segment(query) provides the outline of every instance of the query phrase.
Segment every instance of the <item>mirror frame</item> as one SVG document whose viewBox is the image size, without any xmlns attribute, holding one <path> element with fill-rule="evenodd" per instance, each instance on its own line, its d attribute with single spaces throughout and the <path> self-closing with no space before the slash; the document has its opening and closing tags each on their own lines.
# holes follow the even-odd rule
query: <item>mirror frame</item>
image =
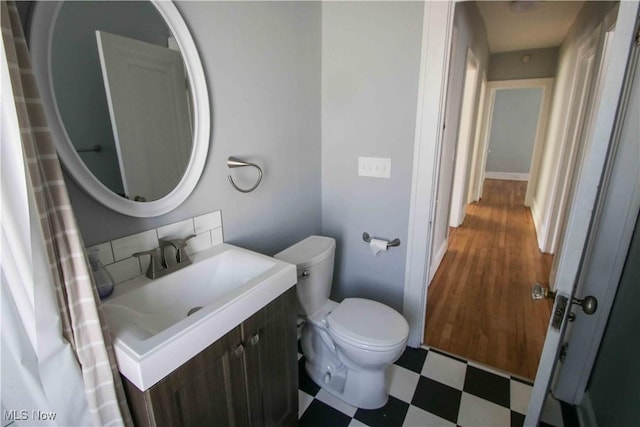
<svg viewBox="0 0 640 427">
<path fill-rule="evenodd" d="M 193 118 L 193 145 L 190 160 L 182 179 L 170 193 L 158 200 L 147 202 L 136 202 L 125 198 L 114 193 L 98 180 L 81 159 L 67 134 L 56 101 L 51 70 L 51 58 L 52 38 L 58 14 L 64 1 L 38 1 L 34 7 L 31 19 L 29 40 L 34 73 L 37 81 L 56 149 L 66 169 L 78 185 L 92 197 L 106 207 L 119 213 L 135 217 L 150 217 L 162 215 L 176 208 L 186 200 L 195 188 L 202 174 L 206 163 L 211 129 L 209 97 L 203 68 L 195 43 L 187 26 L 174 4 L 168 1 L 149 0 L 163 18 L 176 40 L 183 58 L 191 87 L 194 111 Z"/>
</svg>

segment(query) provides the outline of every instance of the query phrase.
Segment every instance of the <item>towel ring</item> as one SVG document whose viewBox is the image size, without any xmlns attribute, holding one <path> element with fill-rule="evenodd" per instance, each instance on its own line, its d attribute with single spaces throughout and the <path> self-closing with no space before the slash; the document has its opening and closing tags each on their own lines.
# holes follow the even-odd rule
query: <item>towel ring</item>
<svg viewBox="0 0 640 427">
<path fill-rule="evenodd" d="M 240 192 L 245 193 L 251 192 L 257 188 L 261 181 L 262 177 L 262 172 L 261 168 L 257 165 L 253 163 L 247 162 L 242 161 L 232 156 L 227 159 L 227 166 L 230 168 L 246 167 L 247 166 L 255 167 L 258 171 L 258 178 L 256 184 L 250 188 L 245 189 L 238 187 L 234 182 L 230 174 L 228 176 L 229 181 L 233 188 Z"/>
</svg>

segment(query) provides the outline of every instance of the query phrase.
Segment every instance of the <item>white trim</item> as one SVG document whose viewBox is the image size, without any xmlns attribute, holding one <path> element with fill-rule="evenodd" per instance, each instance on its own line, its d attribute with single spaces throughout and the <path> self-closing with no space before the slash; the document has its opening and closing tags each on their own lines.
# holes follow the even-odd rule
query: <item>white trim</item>
<svg viewBox="0 0 640 427">
<path fill-rule="evenodd" d="M 428 282 L 429 287 L 447 251 L 448 247 L 448 239 L 444 239 L 441 244 L 437 251 L 432 257 L 432 261 L 430 267 Z"/>
<path fill-rule="evenodd" d="M 205 76 L 195 43 L 182 17 L 172 2 L 151 0 L 176 39 L 183 57 L 192 90 L 194 109 L 193 150 L 185 174 L 174 190 L 159 200 L 142 203 L 126 199 L 114 193 L 98 180 L 79 157 L 65 129 L 57 106 L 51 74 L 51 42 L 57 16 L 62 5 L 62 1 L 38 2 L 34 9 L 30 27 L 30 48 L 34 71 L 41 93 L 49 124 L 58 153 L 67 170 L 78 184 L 91 196 L 106 207 L 120 213 L 136 217 L 149 217 L 161 215 L 174 209 L 187 199 L 198 183 L 206 162 L 211 132 L 211 114 Z"/>
<path fill-rule="evenodd" d="M 442 122 L 446 97 L 451 37 L 455 4 L 451 2 L 424 2 L 424 8 L 417 112 L 413 162 L 412 183 L 408 227 L 407 252 L 405 272 L 403 314 L 410 326 L 408 345 L 418 347 L 422 343 L 426 308 L 426 285 L 431 255 L 429 250 L 432 242 L 433 215 L 438 171 L 438 160 L 442 139 Z"/>
<path fill-rule="evenodd" d="M 561 149 L 556 161 L 553 178 L 549 181 L 552 186 L 544 217 L 546 232 L 542 237 L 542 244 L 540 248 L 543 252 L 555 253 L 563 232 L 562 227 L 563 220 L 566 215 L 571 192 L 572 178 L 577 163 L 580 146 L 587 137 L 588 128 L 586 124 L 590 122 L 595 111 L 595 104 L 592 88 L 596 88 L 602 75 L 596 75 L 598 81 L 594 81 L 594 74 L 601 71 L 595 69 L 598 43 L 600 29 L 596 28 L 580 47 L 577 54 L 575 70 L 571 78 L 568 108 L 564 113 L 564 127 L 562 131 Z"/>
<path fill-rule="evenodd" d="M 458 124 L 453 181 L 450 204 L 449 226 L 458 227 L 463 223 L 466 213 L 466 205 L 468 204 L 469 184 L 471 180 L 472 167 L 469 153 L 472 152 L 472 158 L 477 124 L 477 110 L 479 106 L 479 92 L 478 88 L 481 80 L 479 59 L 471 47 L 467 47 L 465 61 L 465 70 L 462 93 L 461 110 Z"/>
<path fill-rule="evenodd" d="M 537 200 L 534 198 L 530 206 L 534 228 L 536 235 L 536 239 L 538 246 L 538 248 L 542 248 L 543 241 L 543 237 L 547 232 L 546 228 L 546 224 L 542 220 L 542 215 L 540 211 L 541 209 Z M 550 282 L 550 287 L 554 290 L 554 284 Z"/>
<path fill-rule="evenodd" d="M 584 397 L 583 401 L 578 405 L 576 407 L 578 417 L 579 425 L 583 427 L 597 427 L 597 422 L 590 397 L 589 393 L 587 392 Z"/>
<path fill-rule="evenodd" d="M 521 173 L 499 172 L 495 172 L 485 171 L 485 179 L 503 180 L 522 181 L 529 181 L 530 174 L 526 173 Z"/>
<path fill-rule="evenodd" d="M 478 107 L 478 111 L 476 117 L 476 129 L 474 143 L 474 151 L 472 161 L 472 166 L 470 178 L 469 190 L 467 198 L 468 203 L 480 201 L 482 193 L 482 189 L 485 177 L 486 156 L 485 145 L 487 141 L 485 137 L 487 129 L 487 125 L 485 121 L 487 104 L 486 102 L 488 82 L 486 77 L 486 73 L 483 71 L 480 81 L 480 93 Z"/>
<path fill-rule="evenodd" d="M 484 118 L 482 139 L 483 143 L 483 155 L 478 159 L 483 163 L 479 166 L 483 168 L 484 178 L 488 178 L 487 174 L 491 172 L 484 171 L 489 145 L 491 123 L 493 116 L 493 109 L 496 91 L 502 89 L 539 88 L 543 89 L 535 140 L 532 152 L 528 177 L 527 179 L 513 179 L 518 180 L 529 181 L 525 196 L 525 206 L 532 206 L 535 202 L 533 198 L 538 179 L 539 169 L 546 137 L 549 117 L 554 90 L 555 78 L 537 78 L 533 79 L 495 81 L 488 82 L 487 89 L 489 96 L 487 96 L 485 108 L 488 111 Z M 497 179 L 512 179 L 510 178 L 494 178 Z M 540 234 L 539 228 L 535 229 Z"/>
</svg>

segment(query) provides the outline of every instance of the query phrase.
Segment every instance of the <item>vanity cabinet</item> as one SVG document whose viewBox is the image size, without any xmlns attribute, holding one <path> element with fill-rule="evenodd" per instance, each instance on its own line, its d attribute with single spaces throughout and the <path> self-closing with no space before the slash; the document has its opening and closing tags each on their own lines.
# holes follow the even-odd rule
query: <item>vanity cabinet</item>
<svg viewBox="0 0 640 427">
<path fill-rule="evenodd" d="M 123 377 L 123 381 L 135 426 L 296 426 L 298 409 L 297 388 L 296 295 L 293 287 L 149 389 L 143 392 Z"/>
</svg>

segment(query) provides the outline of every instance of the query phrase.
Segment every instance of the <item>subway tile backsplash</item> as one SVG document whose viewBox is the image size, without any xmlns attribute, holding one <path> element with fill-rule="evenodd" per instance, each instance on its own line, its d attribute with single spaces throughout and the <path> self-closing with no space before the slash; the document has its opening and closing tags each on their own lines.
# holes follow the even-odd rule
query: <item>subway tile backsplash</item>
<svg viewBox="0 0 640 427">
<path fill-rule="evenodd" d="M 198 234 L 205 230 L 212 230 L 217 229 L 222 227 L 221 211 L 217 211 L 211 213 L 194 218 L 195 233 Z"/>
<path fill-rule="evenodd" d="M 149 263 L 149 257 L 144 257 L 140 259 L 133 257 L 133 253 L 144 251 L 158 247 L 158 239 L 165 238 L 184 238 L 192 234 L 197 236 L 188 241 L 187 252 L 191 254 L 204 250 L 216 245 L 223 243 L 223 231 L 221 210 L 207 214 L 114 240 L 87 247 L 87 251 L 98 248 L 100 259 L 107 270 L 112 276 L 116 284 L 123 282 L 145 273 Z"/>
<path fill-rule="evenodd" d="M 194 219 L 189 219 L 157 228 L 157 238 L 163 239 L 180 238 L 184 238 L 194 234 Z"/>
<path fill-rule="evenodd" d="M 133 253 L 145 251 L 152 249 L 158 246 L 158 238 L 157 231 L 154 229 L 121 238 L 111 241 L 111 243 L 113 250 L 115 261 L 120 261 L 131 257 Z"/>
</svg>

